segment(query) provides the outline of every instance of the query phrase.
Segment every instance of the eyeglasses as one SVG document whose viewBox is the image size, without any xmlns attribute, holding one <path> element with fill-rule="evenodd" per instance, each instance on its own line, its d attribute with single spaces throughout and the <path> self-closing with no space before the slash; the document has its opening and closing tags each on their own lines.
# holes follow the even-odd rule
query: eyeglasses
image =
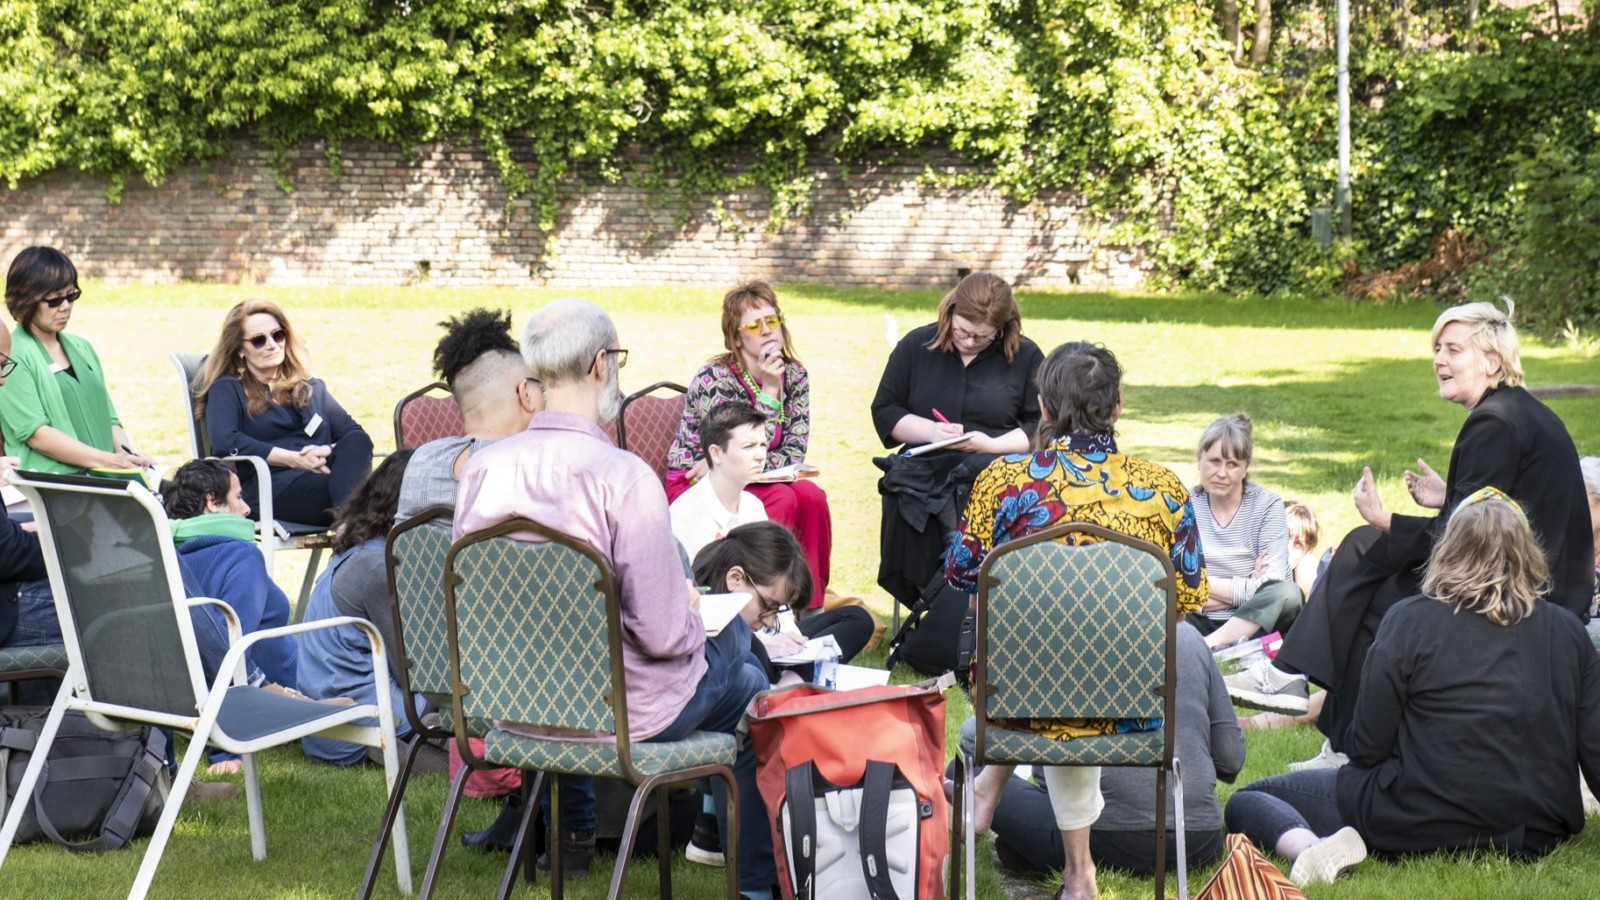
<svg viewBox="0 0 1600 900">
<path fill-rule="evenodd" d="M 783 315 L 775 313 L 739 326 L 741 330 L 752 335 L 757 335 L 766 330 L 776 331 L 780 330 L 784 323 Z"/>
<path fill-rule="evenodd" d="M 601 352 L 607 355 L 616 357 L 616 365 L 618 369 L 625 367 L 628 359 L 629 351 L 626 349 L 606 349 Z"/>
<path fill-rule="evenodd" d="M 18 362 L 6 355 L 0 352 L 0 379 L 10 376 L 17 366 Z"/>
<path fill-rule="evenodd" d="M 58 308 L 64 303 L 76 303 L 82 295 L 82 290 L 76 288 L 67 293 L 56 297 L 41 299 L 41 303 L 52 309 Z"/>
<path fill-rule="evenodd" d="M 757 590 L 753 582 L 748 584 L 745 589 L 755 598 L 759 605 L 760 611 L 758 622 L 776 621 L 779 616 L 790 611 L 792 607 L 786 603 L 770 604 L 766 598 Z"/>
<path fill-rule="evenodd" d="M 952 325 L 952 335 L 956 339 L 980 346 L 985 346 L 994 341 L 998 336 L 998 332 L 982 335 L 969 331 L 959 326 Z"/>
<path fill-rule="evenodd" d="M 281 346 L 286 343 L 287 333 L 285 329 L 279 328 L 268 334 L 256 335 L 246 339 L 251 346 L 258 350 L 265 349 L 269 340 L 273 343 Z"/>
</svg>

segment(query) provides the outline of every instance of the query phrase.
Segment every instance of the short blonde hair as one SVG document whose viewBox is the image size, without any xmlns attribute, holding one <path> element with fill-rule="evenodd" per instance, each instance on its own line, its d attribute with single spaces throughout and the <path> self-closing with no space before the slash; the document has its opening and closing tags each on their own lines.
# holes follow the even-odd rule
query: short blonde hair
<svg viewBox="0 0 1600 900">
<path fill-rule="evenodd" d="M 1549 567 L 1522 510 L 1508 499 L 1487 499 L 1460 505 L 1451 518 L 1441 539 L 1432 552 L 1422 587 L 1427 596 L 1452 605 L 1457 613 L 1464 610 L 1482 615 L 1498 626 L 1510 626 L 1530 616 L 1549 587 Z"/>
<path fill-rule="evenodd" d="M 1486 364 L 1492 358 L 1501 363 L 1495 386 L 1517 387 L 1524 383 L 1524 375 L 1520 361 L 1520 340 L 1510 320 L 1515 306 L 1508 298 L 1506 302 L 1507 308 L 1503 311 L 1487 302 L 1470 303 L 1449 308 L 1439 315 L 1432 329 L 1431 342 L 1436 346 L 1444 328 L 1453 323 L 1460 322 L 1470 327 L 1469 345 Z"/>
<path fill-rule="evenodd" d="M 1291 545 L 1300 547 L 1307 552 L 1315 548 L 1320 541 L 1320 526 L 1314 512 L 1305 503 L 1294 500 L 1284 500 L 1285 516 L 1288 533 Z"/>
</svg>

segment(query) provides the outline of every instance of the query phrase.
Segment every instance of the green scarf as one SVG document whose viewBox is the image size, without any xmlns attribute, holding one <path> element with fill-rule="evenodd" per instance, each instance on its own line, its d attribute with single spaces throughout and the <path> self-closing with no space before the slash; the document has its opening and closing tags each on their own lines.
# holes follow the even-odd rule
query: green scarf
<svg viewBox="0 0 1600 900">
<path fill-rule="evenodd" d="M 169 523 L 176 543 L 181 544 L 198 537 L 211 536 L 227 537 L 249 542 L 253 542 L 255 535 L 255 523 L 249 519 L 230 512 L 216 511 L 185 519 L 171 520 Z"/>
</svg>

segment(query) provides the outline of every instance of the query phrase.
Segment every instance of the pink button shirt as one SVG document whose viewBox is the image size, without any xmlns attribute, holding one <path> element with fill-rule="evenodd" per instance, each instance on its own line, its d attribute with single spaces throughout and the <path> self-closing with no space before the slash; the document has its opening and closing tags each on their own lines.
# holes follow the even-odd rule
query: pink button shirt
<svg viewBox="0 0 1600 900">
<path fill-rule="evenodd" d="M 691 605 L 663 489 L 652 469 L 635 455 L 616 448 L 594 422 L 574 414 L 547 411 L 537 414 L 528 430 L 475 452 L 461 476 L 454 523 L 455 537 L 514 518 L 528 518 L 587 542 L 611 563 L 619 587 L 630 738 L 636 741 L 651 737 L 668 727 L 685 707 L 708 667 L 703 654 L 705 631 L 700 615 Z"/>
</svg>

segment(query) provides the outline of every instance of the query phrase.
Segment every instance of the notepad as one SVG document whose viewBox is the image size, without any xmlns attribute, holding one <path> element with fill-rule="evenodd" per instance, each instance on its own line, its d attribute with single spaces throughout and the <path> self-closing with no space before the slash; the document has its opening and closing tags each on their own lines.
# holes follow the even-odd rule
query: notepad
<svg viewBox="0 0 1600 900">
<path fill-rule="evenodd" d="M 966 432 L 960 435 L 922 445 L 906 451 L 907 456 L 915 457 L 947 447 L 968 440 L 978 432 Z"/>
<path fill-rule="evenodd" d="M 740 612 L 748 603 L 752 595 L 747 592 L 734 592 L 722 594 L 702 594 L 699 599 L 699 610 L 708 636 L 717 636 Z"/>
<path fill-rule="evenodd" d="M 820 470 L 814 465 L 807 463 L 798 463 L 781 467 L 764 472 L 752 479 L 750 483 L 771 483 L 792 482 L 798 479 L 818 477 Z"/>
</svg>

